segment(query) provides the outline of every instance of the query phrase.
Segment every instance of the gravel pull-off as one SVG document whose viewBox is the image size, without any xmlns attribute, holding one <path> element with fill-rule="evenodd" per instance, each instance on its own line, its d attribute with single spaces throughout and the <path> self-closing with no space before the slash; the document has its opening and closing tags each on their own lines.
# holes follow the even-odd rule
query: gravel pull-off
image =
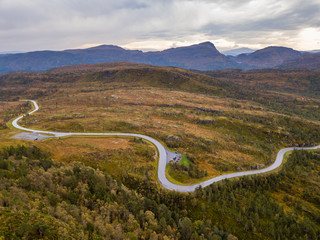
<svg viewBox="0 0 320 240">
<path fill-rule="evenodd" d="M 45 139 L 54 137 L 55 136 L 50 136 L 36 133 L 34 132 L 30 133 L 22 132 L 23 133 L 19 133 L 13 136 L 13 138 L 20 139 L 29 140 L 33 140 L 35 141 L 39 140 L 43 140 Z"/>
</svg>

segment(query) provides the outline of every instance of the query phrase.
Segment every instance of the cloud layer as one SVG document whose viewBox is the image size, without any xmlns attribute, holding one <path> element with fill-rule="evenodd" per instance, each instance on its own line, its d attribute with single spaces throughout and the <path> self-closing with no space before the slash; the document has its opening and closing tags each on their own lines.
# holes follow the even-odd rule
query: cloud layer
<svg viewBox="0 0 320 240">
<path fill-rule="evenodd" d="M 301 50 L 320 49 L 320 20 L 319 16 L 320 0 L 213 0 L 109 0 L 52 0 L 48 1 L 38 0 L 0 0 L 0 51 L 25 51 L 45 49 L 62 49 L 101 44 L 115 44 L 130 48 L 149 49 L 162 49 L 174 46 L 180 46 L 207 41 L 212 41 L 221 50 L 239 47 L 245 47 L 258 48 L 270 45 L 281 45 L 295 48 Z"/>
</svg>

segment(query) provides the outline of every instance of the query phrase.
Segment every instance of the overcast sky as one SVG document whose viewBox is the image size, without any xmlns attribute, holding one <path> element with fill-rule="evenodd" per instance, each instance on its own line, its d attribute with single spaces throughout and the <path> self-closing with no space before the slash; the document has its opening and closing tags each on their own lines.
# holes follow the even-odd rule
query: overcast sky
<svg viewBox="0 0 320 240">
<path fill-rule="evenodd" d="M 102 44 L 110 44 L 119 45 L 126 48 L 148 50 L 152 49 L 159 50 L 172 47 L 188 45 L 205 41 L 212 41 L 220 51 L 241 47 L 247 47 L 256 49 L 272 45 L 292 47 L 298 50 L 305 50 L 320 49 L 320 0 L 179 0 L 0 0 L 0 52 L 8 51 L 55 50 L 87 47 Z"/>
</svg>

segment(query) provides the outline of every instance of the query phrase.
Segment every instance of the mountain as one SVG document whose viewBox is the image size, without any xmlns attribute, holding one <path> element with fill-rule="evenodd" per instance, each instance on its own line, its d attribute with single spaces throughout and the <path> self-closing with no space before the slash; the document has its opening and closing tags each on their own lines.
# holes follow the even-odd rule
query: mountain
<svg viewBox="0 0 320 240">
<path fill-rule="evenodd" d="M 0 56 L 0 73 L 5 73 L 21 71 L 30 71 L 39 72 L 60 66 L 73 65 L 81 63 L 85 63 L 90 64 L 116 62 L 122 61 L 157 65 L 164 66 L 182 67 L 184 68 L 202 70 L 209 70 L 229 68 L 239 67 L 237 63 L 220 53 L 211 42 L 205 42 L 203 43 L 186 47 L 172 48 L 167 50 L 155 52 L 149 52 L 145 53 L 137 50 L 127 50 L 117 46 L 109 45 L 103 45 L 86 49 L 77 49 L 61 51 L 41 51 L 6 55 Z"/>
<path fill-rule="evenodd" d="M 104 45 L 86 49 L 79 49 L 60 51 L 40 51 L 17 54 L 13 54 L 2 56 L 0 56 L 0 73 L 4 73 L 21 71 L 25 71 L 30 72 L 30 71 L 39 72 L 43 71 L 60 66 L 73 65 L 81 63 L 100 63 L 104 62 L 127 61 L 135 61 L 139 62 L 140 56 L 143 53 L 140 51 L 136 51 L 126 50 L 116 46 L 108 45 Z"/>
<path fill-rule="evenodd" d="M 72 49 L 61 51 L 39 51 L 23 53 L 0 55 L 0 74 L 15 72 L 42 72 L 56 67 L 80 64 L 89 64 L 119 62 L 129 62 L 162 66 L 167 66 L 206 71 L 225 69 L 254 69 L 273 68 L 292 60 L 300 57 L 306 54 L 286 47 L 269 47 L 250 53 L 245 53 L 235 56 L 226 56 L 218 51 L 212 42 L 204 42 L 202 43 L 184 47 L 173 48 L 161 51 L 149 52 L 144 52 L 137 50 L 129 50 L 113 45 L 103 45 L 86 49 Z M 237 51 L 252 51 L 252 49 L 241 48 L 230 51 L 228 52 L 235 55 Z M 305 58 L 300 61 L 310 61 Z"/>
<path fill-rule="evenodd" d="M 294 50 L 290 48 L 282 47 L 271 46 L 260 50 L 258 50 L 250 54 L 241 54 L 236 57 L 235 60 L 245 68 L 248 69 L 271 68 L 275 67 L 281 64 L 286 61 L 294 59 L 299 57 L 303 54 L 301 52 Z"/>
<path fill-rule="evenodd" d="M 219 69 L 234 68 L 239 66 L 235 62 L 219 52 L 211 42 L 202 43 L 186 47 L 173 48 L 159 52 L 153 52 L 147 53 L 148 58 L 150 63 L 155 65 L 172 66 L 185 68 L 190 69 L 202 70 L 215 69 Z"/>
<path fill-rule="evenodd" d="M 311 70 L 316 69 L 320 69 L 320 53 L 316 53 L 318 54 L 306 54 L 298 58 L 286 61 L 278 67 L 276 68 L 283 69 L 292 69 L 296 68 L 299 69 L 306 69 Z"/>
<path fill-rule="evenodd" d="M 86 49 L 79 49 L 65 50 L 64 52 L 72 54 L 76 57 L 78 62 L 85 63 L 93 63 L 114 62 L 119 61 L 138 62 L 143 59 L 143 52 L 138 50 L 126 50 L 118 46 L 110 45 L 101 45 L 99 46 Z"/>
<path fill-rule="evenodd" d="M 256 50 L 248 48 L 247 48 L 236 48 L 238 49 L 233 49 L 225 51 L 222 51 L 222 55 L 223 54 L 227 56 L 236 56 L 242 54 L 247 54 L 252 53 Z"/>
</svg>

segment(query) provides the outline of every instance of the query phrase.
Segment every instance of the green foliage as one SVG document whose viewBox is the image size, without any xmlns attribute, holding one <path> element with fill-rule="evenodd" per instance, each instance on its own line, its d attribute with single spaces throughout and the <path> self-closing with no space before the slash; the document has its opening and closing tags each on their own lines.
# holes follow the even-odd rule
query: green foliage
<svg viewBox="0 0 320 240">
<path fill-rule="evenodd" d="M 181 239 L 187 239 L 185 240 L 191 239 L 191 236 L 194 231 L 193 227 L 193 223 L 192 222 L 188 217 L 185 217 L 179 221 L 179 229 L 182 235 L 181 234 Z"/>
<path fill-rule="evenodd" d="M 133 239 L 158 237 L 163 240 L 165 236 L 175 239 L 237 239 L 234 237 L 253 239 L 318 239 L 320 231 L 319 223 L 320 209 L 319 181 L 320 157 L 319 152 L 294 151 L 283 168 L 280 174 L 246 177 L 231 181 L 227 180 L 203 189 L 199 189 L 193 194 L 181 194 L 160 189 L 148 178 L 137 178 L 128 174 L 123 180 L 124 186 L 119 180 L 115 181 L 108 175 L 78 163 L 66 165 L 52 163 L 47 165 L 36 158 L 49 161 L 48 154 L 35 147 L 5 147 L 0 151 L 2 171 L 24 173 L 13 178 L 9 175 L 1 175 L 0 192 L 0 221 L 4 224 L 0 225 L 0 236 L 7 238 L 45 239 L 68 238 L 81 238 L 85 236 L 89 239 L 111 238 L 128 238 Z M 280 200 L 276 198 L 279 194 L 284 195 Z M 285 207 L 290 209 L 285 211 Z"/>
<path fill-rule="evenodd" d="M 165 236 L 176 239 L 191 236 L 196 230 L 187 228 L 194 223 L 186 218 L 180 220 L 184 216 L 182 205 L 176 209 L 178 204 L 186 201 L 186 196 L 178 194 L 159 191 L 149 179 L 133 178 L 142 188 L 136 191 L 125 187 L 119 180 L 115 181 L 108 175 L 78 163 L 74 163 L 67 165 L 56 164 L 51 161 L 48 154 L 35 147 L 18 146 L 3 148 L 0 153 L 2 162 L 9 163 L 0 165 L 8 172 L 25 172 L 22 176 L 12 177 L 0 174 L 0 219 L 2 223 L 0 227 L 0 237 L 11 238 L 41 239 L 74 238 L 79 239 L 85 236 L 89 239 L 122 239 L 127 238 L 136 239 L 143 238 L 147 239 L 157 237 L 163 240 Z M 158 201 L 148 197 L 149 191 L 155 191 Z M 137 148 L 145 147 L 144 143 L 139 142 Z M 126 182 L 130 183 L 128 174 Z M 178 225 L 180 230 L 175 230 Z M 211 234 L 218 237 L 218 234 Z M 144 196 L 139 194 L 144 192 Z M 24 169 L 19 171 L 20 167 Z"/>
<path fill-rule="evenodd" d="M 16 147 L 12 146 L 8 147 L 3 147 L 0 151 L 0 157 L 4 159 L 8 159 L 9 157 L 13 157 L 17 160 L 21 160 L 24 157 L 33 160 L 37 159 L 38 160 L 42 160 L 41 164 L 44 168 L 48 166 L 49 162 L 51 162 L 48 158 L 50 154 L 47 152 L 43 151 L 39 148 L 37 146 L 27 147 L 23 145 L 19 145 Z"/>
<path fill-rule="evenodd" d="M 319 199 L 320 187 L 319 180 L 319 176 L 315 173 L 320 170 L 320 154 L 304 151 L 294 151 L 291 155 L 280 174 L 274 174 L 267 176 L 244 177 L 234 181 L 226 181 L 198 190 L 197 194 L 208 203 L 205 207 L 205 211 L 209 212 L 211 211 L 230 216 L 247 231 L 263 234 L 268 239 L 318 239 L 317 234 L 320 234 L 319 218 L 320 210 Z M 273 197 L 285 193 L 284 203 Z M 305 189 L 303 192 L 300 191 L 301 187 Z M 284 207 L 291 210 L 285 211 Z M 215 206 L 216 210 L 211 208 Z"/>
<path fill-rule="evenodd" d="M 180 164 L 173 163 L 168 166 L 174 171 L 181 172 L 181 173 L 186 174 L 190 177 L 193 178 L 202 178 L 206 176 L 207 176 L 207 172 L 203 170 L 200 170 L 197 166 L 193 164 L 189 164 L 189 166 L 187 166 Z"/>
<path fill-rule="evenodd" d="M 154 150 L 149 144 L 142 140 L 142 141 L 134 145 L 135 153 L 136 154 L 140 156 L 143 156 L 147 161 L 151 161 L 154 160 L 155 153 Z"/>
</svg>

